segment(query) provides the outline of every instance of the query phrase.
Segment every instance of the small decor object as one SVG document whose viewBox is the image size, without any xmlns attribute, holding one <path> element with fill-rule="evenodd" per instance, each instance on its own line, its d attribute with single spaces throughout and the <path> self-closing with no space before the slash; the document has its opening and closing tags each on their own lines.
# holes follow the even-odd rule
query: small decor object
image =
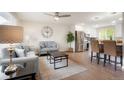
<svg viewBox="0 0 124 93">
<path fill-rule="evenodd" d="M 14 65 L 16 66 L 16 71 L 15 69 L 13 70 L 8 71 L 7 68 L 9 68 L 11 66 L 3 65 L 3 70 L 2 71 L 6 74 L 4 75 L 9 75 L 10 76 L 14 74 L 16 72 L 18 72 L 22 69 L 24 69 L 24 65 L 18 64 Z M 13 68 L 12 67 L 12 69 L 13 69 Z"/>
<path fill-rule="evenodd" d="M 13 65 L 12 59 L 12 55 L 14 51 L 14 48 L 11 47 L 9 48 L 8 49 L 10 57 L 10 62 L 8 66 L 5 70 L 4 72 L 7 73 L 14 73 L 16 71 L 17 67 L 14 63 Z"/>
<path fill-rule="evenodd" d="M 72 49 L 71 45 L 74 40 L 74 36 L 72 32 L 68 32 L 67 37 L 67 43 L 71 44 L 70 45 L 69 49 L 67 50 L 70 52 L 74 51 L 73 50 L 73 47 Z"/>
<path fill-rule="evenodd" d="M 41 32 L 43 37 L 48 38 L 52 36 L 53 34 L 53 29 L 52 28 L 48 26 L 44 26 L 42 30 L 42 32 Z"/>
</svg>

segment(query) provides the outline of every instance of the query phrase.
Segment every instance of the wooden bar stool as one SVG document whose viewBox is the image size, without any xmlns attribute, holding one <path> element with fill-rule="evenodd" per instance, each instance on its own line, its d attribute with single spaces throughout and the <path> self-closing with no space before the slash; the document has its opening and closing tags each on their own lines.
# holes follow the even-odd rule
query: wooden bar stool
<svg viewBox="0 0 124 93">
<path fill-rule="evenodd" d="M 109 58 L 109 62 L 114 62 L 110 60 L 111 55 L 112 56 L 115 57 L 115 62 L 114 60 L 115 66 L 115 72 L 117 68 L 117 63 L 118 65 L 117 61 L 117 57 L 120 57 L 120 63 L 118 63 L 122 65 L 120 66 L 124 65 L 122 63 L 122 49 L 120 50 L 118 50 L 116 45 L 116 41 L 107 40 L 103 41 L 104 45 L 104 67 L 106 63 L 106 57 L 108 54 Z"/>
<path fill-rule="evenodd" d="M 98 40 L 92 40 L 91 43 L 91 63 L 93 58 L 94 57 L 98 58 L 97 59 L 97 64 L 99 64 L 99 60 L 104 58 L 99 57 L 101 56 L 99 55 L 104 52 L 102 47 L 100 47 L 99 42 Z M 96 56 L 94 56 L 93 55 L 94 51 L 96 54 Z"/>
</svg>

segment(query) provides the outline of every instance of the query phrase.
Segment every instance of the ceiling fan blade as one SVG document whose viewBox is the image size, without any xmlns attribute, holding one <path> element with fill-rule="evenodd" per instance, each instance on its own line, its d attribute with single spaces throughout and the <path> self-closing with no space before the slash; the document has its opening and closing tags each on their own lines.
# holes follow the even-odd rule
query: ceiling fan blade
<svg viewBox="0 0 124 93">
<path fill-rule="evenodd" d="M 45 15 L 52 16 L 54 17 L 55 15 L 47 13 L 44 13 Z"/>
<path fill-rule="evenodd" d="M 59 15 L 59 17 L 70 17 L 72 15 Z"/>
</svg>

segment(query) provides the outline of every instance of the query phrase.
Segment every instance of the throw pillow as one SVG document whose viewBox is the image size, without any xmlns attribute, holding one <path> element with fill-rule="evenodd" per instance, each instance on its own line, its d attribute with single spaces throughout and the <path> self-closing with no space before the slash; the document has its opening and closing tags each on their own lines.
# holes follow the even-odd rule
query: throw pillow
<svg viewBox="0 0 124 93">
<path fill-rule="evenodd" d="M 9 59 L 10 58 L 8 49 L 7 48 L 3 48 L 1 51 L 2 57 L 4 59 Z M 17 57 L 15 52 L 13 52 L 12 57 L 12 58 L 16 58 Z"/>
<path fill-rule="evenodd" d="M 25 57 L 25 49 L 20 49 L 16 48 L 15 51 L 18 57 Z"/>
<path fill-rule="evenodd" d="M 24 48 L 26 52 L 29 52 L 30 51 L 30 47 L 28 46 L 23 46 L 23 50 Z"/>
<path fill-rule="evenodd" d="M 42 44 L 40 44 L 40 48 L 45 48 L 46 47 L 44 43 Z"/>
</svg>

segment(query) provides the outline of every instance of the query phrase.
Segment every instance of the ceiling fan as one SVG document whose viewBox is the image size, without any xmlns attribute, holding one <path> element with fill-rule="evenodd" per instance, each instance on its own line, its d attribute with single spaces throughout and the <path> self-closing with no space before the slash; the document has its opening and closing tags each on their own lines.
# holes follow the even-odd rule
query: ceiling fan
<svg viewBox="0 0 124 93">
<path fill-rule="evenodd" d="M 43 14 L 48 15 L 54 17 L 54 18 L 56 21 L 60 19 L 61 18 L 68 17 L 72 16 L 68 14 L 61 15 L 59 12 L 55 12 L 54 14 L 45 13 Z"/>
</svg>

